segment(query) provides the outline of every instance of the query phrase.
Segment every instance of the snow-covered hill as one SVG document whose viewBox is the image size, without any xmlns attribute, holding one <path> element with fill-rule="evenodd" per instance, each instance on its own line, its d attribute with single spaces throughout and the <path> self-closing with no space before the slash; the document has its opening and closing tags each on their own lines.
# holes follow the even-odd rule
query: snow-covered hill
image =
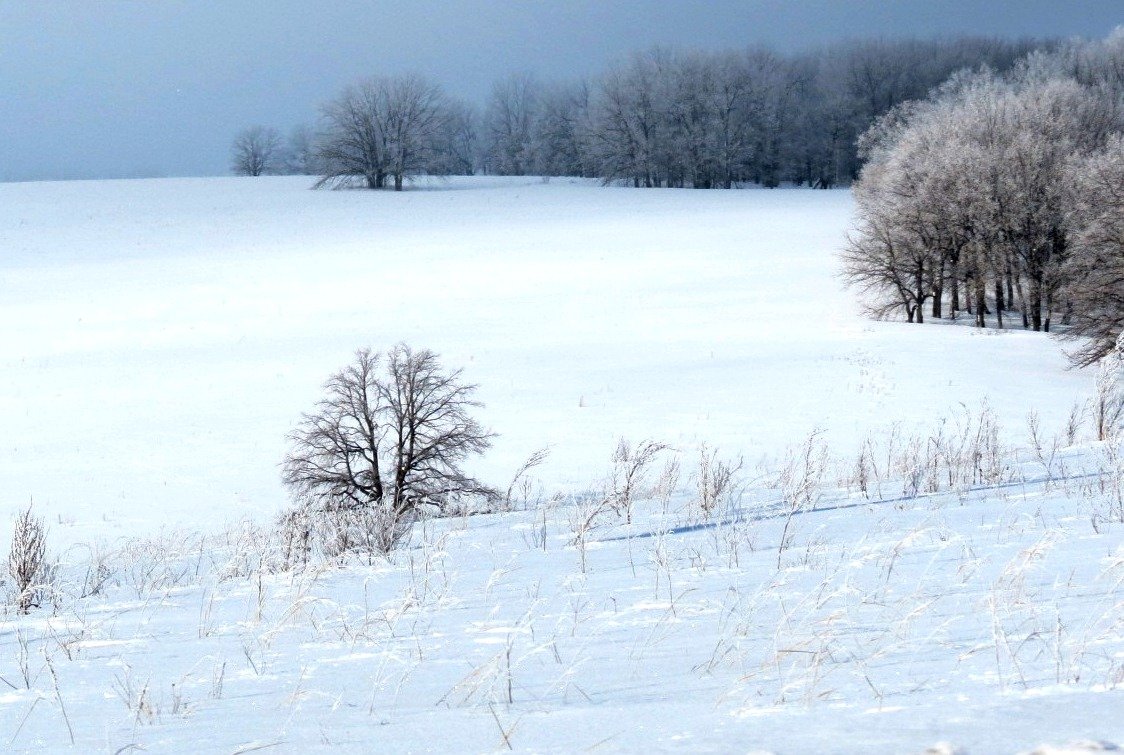
<svg viewBox="0 0 1124 755">
<path fill-rule="evenodd" d="M 1027 412 L 1037 410 L 1045 427 L 1057 427 L 1090 386 L 1089 375 L 1068 370 L 1059 344 L 1037 334 L 871 323 L 858 316 L 851 295 L 838 287 L 836 256 L 851 219 L 848 191 L 635 191 L 566 180 L 456 178 L 407 192 L 310 191 L 304 177 L 0 184 L 0 420 L 6 435 L 0 450 L 0 523 L 31 498 L 56 522 L 56 537 L 78 542 L 99 535 L 150 533 L 167 523 L 205 528 L 278 510 L 284 502 L 277 469 L 286 433 L 318 397 L 320 383 L 364 345 L 381 350 L 401 341 L 436 351 L 481 387 L 482 420 L 500 434 L 494 449 L 473 471 L 501 484 L 534 449 L 549 445 L 553 453 L 540 475 L 550 489 L 583 490 L 592 482 L 620 436 L 657 438 L 688 451 L 706 443 L 753 461 L 776 454 L 818 426 L 839 450 L 855 448 L 868 433 L 898 422 L 907 428 L 930 427 L 986 397 L 1009 433 L 1022 437 Z"/>
<path fill-rule="evenodd" d="M 1039 456 L 1001 451 L 982 472 L 992 481 L 971 485 L 974 457 L 912 456 L 906 443 L 893 458 L 922 460 L 922 487 L 872 466 L 865 496 L 855 478 L 791 467 L 787 485 L 732 491 L 709 516 L 700 511 L 687 458 L 676 486 L 660 464 L 652 467 L 630 523 L 606 511 L 589 519 L 598 498 L 519 501 L 516 512 L 428 522 L 390 560 L 353 560 L 270 574 L 276 543 L 248 524 L 207 539 L 188 532 L 64 553 L 55 607 L 1 620 L 0 731 L 6 749 L 230 753 L 256 750 L 382 752 L 770 751 L 780 753 L 920 752 L 944 742 L 953 746 L 933 752 L 1015 753 L 1046 743 L 1124 740 L 1120 711 L 1124 666 L 1124 525 L 1117 521 L 1121 478 L 1096 444 Z M 787 504 L 796 489 L 809 493 L 797 511 Z"/>
<path fill-rule="evenodd" d="M 846 191 L 631 191 L 575 181 L 464 178 L 397 193 L 308 191 L 306 178 L 0 184 L 0 420 L 0 542 L 29 497 L 48 520 L 53 582 L 29 617 L 0 613 L 0 748 L 19 751 L 192 752 L 578 752 L 1022 752 L 1044 743 L 1091 748 L 1124 741 L 1120 687 L 1124 682 L 1124 471 L 1116 444 L 1092 441 L 1088 423 L 1067 433 L 1066 418 L 1091 393 L 1092 375 L 1067 369 L 1061 346 L 1041 334 L 866 322 L 835 278 L 851 205 Z M 481 418 L 501 436 L 473 472 L 503 487 L 528 453 L 550 445 L 550 459 L 516 490 L 510 511 L 424 522 L 390 558 L 317 560 L 305 569 L 280 570 L 273 517 L 285 502 L 277 471 L 286 433 L 318 397 L 321 381 L 361 346 L 388 347 L 399 341 L 436 351 L 480 386 Z M 627 513 L 615 485 L 612 455 L 621 437 L 670 445 L 642 475 Z M 718 462 L 736 470 L 729 489 L 700 493 L 700 481 Z"/>
</svg>

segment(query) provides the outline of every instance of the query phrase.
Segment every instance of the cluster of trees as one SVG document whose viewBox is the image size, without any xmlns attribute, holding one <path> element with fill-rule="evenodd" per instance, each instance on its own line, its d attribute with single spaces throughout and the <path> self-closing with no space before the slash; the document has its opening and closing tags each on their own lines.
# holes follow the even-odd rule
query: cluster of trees
<svg viewBox="0 0 1124 755">
<path fill-rule="evenodd" d="M 276 129 L 258 125 L 239 132 L 232 146 L 232 170 L 236 175 L 253 176 L 272 174 L 320 175 L 318 186 L 348 186 L 358 181 L 368 188 L 379 189 L 389 186 L 400 191 L 409 177 L 420 174 L 472 174 L 476 167 L 476 129 L 472 110 L 462 102 L 446 95 L 439 85 L 417 74 L 394 77 L 372 77 L 350 86 L 322 106 L 320 129 L 298 125 L 284 141 Z"/>
<path fill-rule="evenodd" d="M 482 115 L 481 166 L 490 173 L 588 176 L 645 187 L 728 188 L 749 183 L 776 186 L 783 182 L 823 187 L 849 183 L 860 167 L 854 139 L 879 115 L 906 100 L 924 96 L 957 69 L 985 64 L 1004 71 L 1035 47 L 1032 43 L 975 38 L 940 41 L 867 41 L 844 44 L 811 54 L 783 56 L 762 47 L 741 52 L 686 53 L 657 49 L 635 54 L 591 81 L 548 86 L 521 75 L 497 83 Z"/>
<path fill-rule="evenodd" d="M 315 156 L 315 132 L 309 126 L 301 125 L 294 128 L 285 139 L 277 129 L 257 124 L 239 131 L 231 146 L 231 170 L 235 175 L 252 177 L 266 175 L 317 175 L 320 171 L 320 165 Z"/>
<path fill-rule="evenodd" d="M 1074 356 L 1077 363 L 1092 363 L 1113 347 L 1124 322 L 1124 151 L 1124 32 L 1101 42 L 1068 44 L 1052 51 L 1031 53 L 1003 76 L 992 69 L 956 73 L 927 100 L 901 103 L 879 118 L 858 142 L 866 163 L 854 188 L 859 224 L 844 255 L 845 277 L 865 294 L 875 315 L 886 316 L 901 312 L 909 322 L 923 322 L 927 307 L 933 318 L 971 313 L 977 326 L 1004 327 L 1008 311 L 1023 327 L 1049 331 L 1059 318 L 1070 336 L 1088 336 Z"/>
<path fill-rule="evenodd" d="M 300 172 L 324 176 L 330 186 L 356 179 L 375 189 L 420 173 L 583 176 L 647 187 L 728 188 L 749 183 L 773 186 L 786 182 L 826 188 L 851 182 L 861 165 L 855 139 L 878 117 L 903 102 L 921 98 L 956 70 L 984 65 L 1004 72 L 1041 43 L 983 38 L 936 40 L 866 41 L 842 44 L 810 54 L 781 55 L 762 47 L 741 52 L 687 53 L 658 49 L 637 53 L 592 79 L 546 84 L 524 74 L 498 80 L 482 109 L 448 96 L 439 85 L 417 76 L 370 79 L 350 87 L 322 107 L 320 129 L 297 128 L 285 144 L 276 131 L 263 128 L 266 160 L 255 160 L 245 131 L 234 144 L 235 173 Z"/>
</svg>

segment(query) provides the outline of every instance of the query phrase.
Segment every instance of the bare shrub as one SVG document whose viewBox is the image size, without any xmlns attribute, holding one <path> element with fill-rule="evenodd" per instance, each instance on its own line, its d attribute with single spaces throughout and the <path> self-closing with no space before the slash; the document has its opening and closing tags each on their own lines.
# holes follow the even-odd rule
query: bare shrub
<svg viewBox="0 0 1124 755">
<path fill-rule="evenodd" d="M 652 493 L 647 487 L 647 474 L 648 470 L 659 454 L 668 449 L 668 445 L 651 440 L 644 440 L 633 448 L 626 439 L 621 437 L 612 457 L 612 472 L 606 497 L 608 506 L 620 516 L 624 517 L 627 522 L 631 523 L 635 499 L 646 497 Z"/>
<path fill-rule="evenodd" d="M 591 532 L 600 519 L 605 515 L 612 512 L 609 498 L 605 496 L 589 495 L 578 499 L 570 510 L 570 527 L 573 533 L 571 544 L 577 548 L 580 559 L 580 567 L 583 574 L 587 571 L 587 548 Z"/>
<path fill-rule="evenodd" d="M 801 446 L 790 451 L 778 477 L 776 487 L 780 490 L 786 515 L 778 550 L 777 568 L 779 569 L 784 551 L 790 546 L 794 535 L 791 529 L 794 518 L 801 513 L 815 508 L 822 493 L 822 486 L 828 463 L 828 451 L 822 436 L 824 431 L 817 429 L 810 433 Z"/>
<path fill-rule="evenodd" d="M 669 497 L 678 475 L 678 464 L 669 462 L 655 488 L 649 484 L 648 476 L 651 466 L 662 452 L 670 448 L 665 444 L 650 440 L 643 441 L 634 447 L 622 437 L 611 455 L 611 473 L 604 483 L 601 492 L 578 498 L 570 512 L 570 526 L 573 536 L 571 542 L 579 551 L 582 573 L 587 569 L 587 547 L 590 533 L 603 519 L 622 518 L 628 523 L 632 522 L 633 508 L 636 501 L 657 493 Z"/>
<path fill-rule="evenodd" d="M 8 562 L 8 571 L 14 582 L 14 601 L 19 614 L 28 614 L 31 608 L 40 606 L 42 587 L 46 574 L 46 527 L 43 519 L 33 514 L 32 505 L 29 505 L 16 519 Z"/>
<path fill-rule="evenodd" d="M 323 556 L 328 559 L 337 559 L 352 553 L 367 557 L 370 563 L 376 556 L 388 554 L 407 536 L 417 519 L 417 512 L 413 510 L 397 512 L 387 506 L 364 508 L 334 508 L 310 512 L 314 535 Z"/>
<path fill-rule="evenodd" d="M 994 485 L 1008 480 L 1010 471 L 1009 463 L 1010 457 L 1009 451 L 999 442 L 1000 426 L 996 414 L 985 401 L 976 414 L 964 405 L 951 433 L 947 435 L 941 434 L 935 436 L 936 444 L 933 451 L 936 462 L 944 468 L 943 476 L 949 488 L 963 490 L 978 485 Z"/>
<path fill-rule="evenodd" d="M 283 513 L 279 519 L 278 528 L 281 545 L 281 561 L 285 569 L 301 568 L 309 563 L 312 546 L 313 524 L 310 514 L 306 509 L 296 508 Z"/>
<path fill-rule="evenodd" d="M 169 531 L 152 538 L 135 538 L 128 541 L 121 547 L 117 555 L 120 566 L 120 583 L 134 592 L 138 599 L 187 584 L 198 577 L 202 566 L 202 556 L 206 549 L 205 539 L 202 535 L 180 531 Z"/>
<path fill-rule="evenodd" d="M 732 491 L 736 475 L 744 464 L 740 458 L 734 462 L 723 460 L 719 458 L 717 449 L 708 449 L 704 443 L 700 448 L 699 463 L 696 479 L 697 491 L 696 503 L 703 518 L 709 520 L 728 499 Z"/>
<path fill-rule="evenodd" d="M 520 466 L 514 474 L 504 497 L 504 505 L 506 509 L 511 510 L 513 502 L 513 496 L 517 489 L 521 489 L 523 503 L 527 503 L 530 497 L 530 491 L 531 481 L 527 473 L 545 462 L 549 456 L 550 452 L 549 448 L 541 448 L 532 453 Z"/>
<path fill-rule="evenodd" d="M 1043 469 L 1046 479 L 1046 488 L 1049 488 L 1054 479 L 1055 461 L 1060 450 L 1061 442 L 1059 438 L 1055 436 L 1052 440 L 1046 441 L 1041 432 L 1039 418 L 1036 411 L 1032 411 L 1028 413 L 1027 422 L 1031 449 L 1037 462 Z"/>
<path fill-rule="evenodd" d="M 1115 440 L 1111 440 L 1103 445 L 1103 461 L 1101 469 L 1100 482 L 1101 490 L 1108 508 L 1107 516 L 1100 512 L 1095 512 L 1096 515 L 1118 522 L 1124 523 L 1124 459 L 1121 455 L 1121 448 Z"/>
<path fill-rule="evenodd" d="M 1085 414 L 1085 408 L 1080 401 L 1075 401 L 1072 405 L 1067 419 L 1064 431 L 1065 442 L 1067 446 L 1073 446 L 1076 442 Z"/>
<path fill-rule="evenodd" d="M 853 484 L 868 501 L 871 497 L 872 487 L 878 479 L 878 471 L 873 451 L 872 439 L 868 436 L 861 445 L 855 459 L 850 477 L 847 479 L 848 484 Z"/>
<path fill-rule="evenodd" d="M 678 455 L 670 455 L 665 461 L 662 469 L 653 490 L 653 496 L 660 503 L 664 522 L 666 522 L 671 499 L 677 491 L 680 475 L 680 463 Z"/>
<path fill-rule="evenodd" d="M 1118 343 L 1114 349 L 1102 359 L 1094 382 L 1094 393 L 1090 405 L 1091 413 L 1097 440 L 1106 440 L 1118 432 L 1124 417 L 1124 361 L 1124 344 Z"/>
<path fill-rule="evenodd" d="M 111 564 L 112 555 L 99 547 L 95 546 L 90 548 L 90 553 L 87 567 L 80 591 L 79 597 L 84 598 L 101 594 L 106 587 L 115 582 L 116 578 L 115 570 Z"/>
</svg>

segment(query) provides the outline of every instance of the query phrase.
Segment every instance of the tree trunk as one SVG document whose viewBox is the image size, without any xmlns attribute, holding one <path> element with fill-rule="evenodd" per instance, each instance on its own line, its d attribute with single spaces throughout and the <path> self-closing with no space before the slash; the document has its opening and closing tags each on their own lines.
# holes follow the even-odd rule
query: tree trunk
<svg viewBox="0 0 1124 755">
<path fill-rule="evenodd" d="M 916 320 L 919 324 L 924 322 L 923 306 L 925 294 L 924 287 L 924 267 L 923 262 L 918 262 L 915 274 L 915 292 L 917 304 Z"/>
<path fill-rule="evenodd" d="M 394 173 L 394 190 L 398 192 L 402 191 L 403 187 L 403 175 L 400 173 Z"/>
<path fill-rule="evenodd" d="M 950 278 L 950 319 L 955 319 L 960 308 L 959 293 L 959 280 L 954 264 Z"/>
<path fill-rule="evenodd" d="M 1013 288 L 1013 269 L 1010 255 L 1008 255 L 1006 262 L 1006 301 L 1008 308 L 1012 308 L 1015 300 Z"/>
<path fill-rule="evenodd" d="M 1027 302 L 1022 285 L 1021 277 L 1015 275 L 1014 282 L 1020 304 L 1020 308 L 1022 316 L 1022 324 L 1024 329 L 1029 328 L 1029 322 Z"/>
<path fill-rule="evenodd" d="M 1037 332 L 1042 330 L 1042 311 L 1043 307 L 1042 294 L 1042 282 L 1040 276 L 1035 276 L 1032 281 L 1030 306 L 1031 324 L 1033 330 Z"/>
<path fill-rule="evenodd" d="M 943 314 L 942 310 L 943 300 L 943 288 L 944 284 L 946 260 L 942 257 L 939 265 L 938 272 L 934 277 L 932 316 L 935 319 L 940 319 Z"/>
<path fill-rule="evenodd" d="M 986 315 L 986 283 L 981 275 L 976 276 L 975 294 L 976 298 L 975 307 L 975 326 L 981 328 L 986 327 L 985 313 Z"/>
<path fill-rule="evenodd" d="M 995 309 L 996 313 L 997 329 L 1004 329 L 1003 316 L 1003 293 L 1002 289 L 1003 285 L 1001 270 L 997 270 L 997 277 L 995 281 L 996 305 Z"/>
</svg>

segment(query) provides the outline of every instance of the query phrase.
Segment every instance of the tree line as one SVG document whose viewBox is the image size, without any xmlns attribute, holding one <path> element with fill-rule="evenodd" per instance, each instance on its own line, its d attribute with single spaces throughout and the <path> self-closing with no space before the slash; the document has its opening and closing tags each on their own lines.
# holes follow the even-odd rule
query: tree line
<svg viewBox="0 0 1124 755">
<path fill-rule="evenodd" d="M 859 158 L 866 161 L 854 186 L 858 223 L 843 257 L 845 278 L 865 295 L 865 304 L 878 316 L 902 315 L 910 323 L 968 313 L 978 327 L 1014 325 L 1049 332 L 1061 324 L 1065 335 L 1081 339 L 1073 356 L 1077 364 L 1091 364 L 1110 351 L 1124 326 L 1124 88 L 1124 30 L 1102 41 L 1069 43 L 1029 54 L 1004 73 L 988 67 L 956 73 L 927 99 L 898 104 L 877 118 L 858 141 Z"/>
<path fill-rule="evenodd" d="M 730 188 L 750 184 L 772 187 L 787 183 L 825 188 L 850 184 L 863 162 L 855 142 L 871 123 L 903 102 L 921 99 L 958 69 L 984 67 L 1006 73 L 1034 49 L 1057 49 L 1055 42 L 965 37 L 936 40 L 869 40 L 844 43 L 813 52 L 783 55 L 766 48 L 718 52 L 684 52 L 661 48 L 635 53 L 590 79 L 545 83 L 530 75 L 515 74 L 496 81 L 486 102 L 477 105 L 449 96 L 438 83 L 417 75 L 374 77 L 353 84 L 321 105 L 318 124 L 298 126 L 285 139 L 276 129 L 257 125 L 238 134 L 232 149 L 232 168 L 237 174 L 296 173 L 322 176 L 324 185 L 352 184 L 400 189 L 409 176 L 421 174 L 471 174 L 581 176 L 644 187 Z"/>
</svg>

